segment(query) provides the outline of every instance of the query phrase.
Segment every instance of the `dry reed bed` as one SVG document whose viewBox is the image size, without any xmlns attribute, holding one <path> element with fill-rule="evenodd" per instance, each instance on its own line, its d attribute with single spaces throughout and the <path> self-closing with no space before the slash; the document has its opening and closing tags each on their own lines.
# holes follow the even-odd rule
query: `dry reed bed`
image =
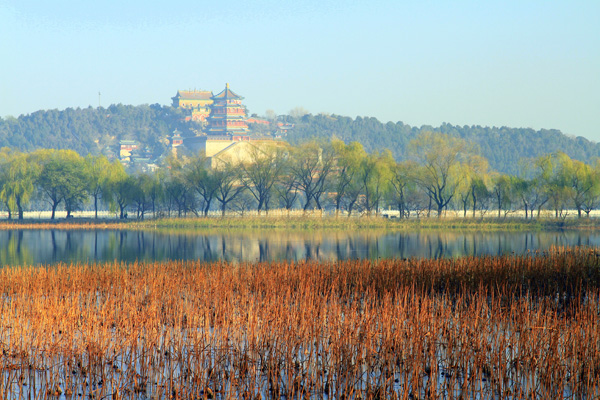
<svg viewBox="0 0 600 400">
<path fill-rule="evenodd" d="M 533 257 L 489 257 L 452 260 L 352 261 L 333 263 L 299 263 L 243 264 L 180 262 L 138 264 L 64 265 L 43 268 L 23 267 L 0 269 L 0 398 L 51 398 L 57 396 L 99 398 L 246 398 L 334 398 L 338 399 L 429 398 L 596 398 L 600 393 L 600 259 L 593 249 L 556 250 Z"/>
</svg>

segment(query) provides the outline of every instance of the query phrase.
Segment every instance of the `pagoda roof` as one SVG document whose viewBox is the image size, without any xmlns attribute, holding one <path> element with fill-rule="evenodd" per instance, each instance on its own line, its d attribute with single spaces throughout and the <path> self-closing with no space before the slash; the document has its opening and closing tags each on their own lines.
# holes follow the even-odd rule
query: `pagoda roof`
<svg viewBox="0 0 600 400">
<path fill-rule="evenodd" d="M 174 98 L 186 99 L 191 100 L 210 100 L 213 96 L 212 91 L 196 90 L 179 90 Z"/>
<path fill-rule="evenodd" d="M 244 99 L 243 97 L 239 95 L 234 92 L 229 88 L 229 84 L 227 82 L 226 87 L 223 91 L 216 95 L 212 97 L 213 100 L 220 99 Z"/>
</svg>

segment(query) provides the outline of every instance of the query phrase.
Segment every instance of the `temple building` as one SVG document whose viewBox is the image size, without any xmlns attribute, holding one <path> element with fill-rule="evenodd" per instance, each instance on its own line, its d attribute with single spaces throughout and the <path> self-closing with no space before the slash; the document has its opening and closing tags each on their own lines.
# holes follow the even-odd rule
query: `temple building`
<svg viewBox="0 0 600 400">
<path fill-rule="evenodd" d="M 247 136 L 248 132 L 248 126 L 245 120 L 246 116 L 246 110 L 242 103 L 243 97 L 235 93 L 230 88 L 227 82 L 225 90 L 210 98 L 213 102 L 211 106 L 211 111 L 208 120 L 207 135 L 227 136 L 232 137 Z"/>
<path fill-rule="evenodd" d="M 121 140 L 119 143 L 119 158 L 122 160 L 129 161 L 132 152 L 136 150 L 140 147 L 140 143 L 134 140 Z"/>
<path fill-rule="evenodd" d="M 210 108 L 213 103 L 213 94 L 211 91 L 195 90 L 179 90 L 174 98 L 172 98 L 174 108 L 182 108 L 187 110 L 191 110 L 191 120 L 198 121 L 205 121 L 210 114 L 211 110 Z"/>
<path fill-rule="evenodd" d="M 237 94 L 230 89 L 227 83 L 225 89 L 216 95 L 210 97 L 210 112 L 206 118 L 206 126 L 202 135 L 184 138 L 173 136 L 172 141 L 173 150 L 177 151 L 177 146 L 181 143 L 191 151 L 204 154 L 211 168 L 218 168 L 226 162 L 243 162 L 252 159 L 254 154 L 262 148 L 284 145 L 270 138 L 254 135 L 250 136 L 246 119 L 246 109 L 242 103 L 243 97 Z M 173 97 L 175 107 L 176 98 L 180 103 L 184 99 Z M 179 91 L 178 95 L 184 92 Z"/>
</svg>

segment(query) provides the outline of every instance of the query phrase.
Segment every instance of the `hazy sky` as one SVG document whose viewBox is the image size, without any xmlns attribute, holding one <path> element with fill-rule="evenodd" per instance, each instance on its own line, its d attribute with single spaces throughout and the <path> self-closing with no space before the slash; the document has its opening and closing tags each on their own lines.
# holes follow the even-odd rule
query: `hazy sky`
<svg viewBox="0 0 600 400">
<path fill-rule="evenodd" d="M 301 1 L 270 0 L 152 1 L 126 0 L 114 1 L 56 1 L 0 0 L 0 116 L 27 114 L 40 109 L 98 106 L 100 91 L 102 104 L 169 104 L 178 89 L 206 89 L 217 93 L 229 82 L 233 90 L 245 97 L 250 113 L 262 114 L 269 108 L 282 115 L 298 105 L 313 113 L 326 112 L 349 116 L 372 116 L 384 121 L 402 121 L 413 126 L 442 124 L 501 126 L 561 129 L 564 133 L 600 141 L 600 1 L 416 1 Z"/>
</svg>

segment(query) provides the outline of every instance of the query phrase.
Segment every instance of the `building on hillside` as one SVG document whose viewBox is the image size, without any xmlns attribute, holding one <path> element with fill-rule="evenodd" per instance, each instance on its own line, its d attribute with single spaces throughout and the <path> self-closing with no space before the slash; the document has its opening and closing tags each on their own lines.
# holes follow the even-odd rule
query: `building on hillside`
<svg viewBox="0 0 600 400">
<path fill-rule="evenodd" d="M 191 117 L 188 118 L 195 121 L 205 121 L 210 114 L 210 108 L 213 102 L 212 98 L 214 94 L 210 91 L 196 90 L 179 90 L 174 98 L 172 98 L 173 102 L 173 107 L 180 108 L 191 111 Z"/>
<path fill-rule="evenodd" d="M 132 152 L 133 151 L 138 149 L 140 145 L 137 141 L 133 140 L 121 140 L 119 143 L 120 146 L 119 157 L 122 160 L 127 159 L 129 162 L 129 158 Z"/>
<path fill-rule="evenodd" d="M 229 88 L 228 82 L 224 90 L 211 98 L 213 102 L 211 106 L 211 111 L 209 117 L 207 118 L 208 124 L 206 132 L 210 136 L 244 136 L 248 134 L 248 126 L 245 120 L 246 114 L 246 110 L 242 103 L 243 97 L 238 95 Z"/>
<path fill-rule="evenodd" d="M 171 144 L 173 148 L 175 148 L 181 146 L 183 143 L 183 139 L 178 131 L 179 130 L 175 130 L 171 138 Z"/>
<path fill-rule="evenodd" d="M 171 149 L 174 155 L 177 156 L 178 148 L 183 145 L 183 139 L 178 130 L 176 129 L 173 133 L 170 139 L 171 147 Z"/>
<path fill-rule="evenodd" d="M 292 130 L 294 128 L 294 124 L 288 123 L 278 123 L 277 126 L 276 137 L 280 138 L 281 137 L 286 136 L 288 132 Z"/>
<path fill-rule="evenodd" d="M 266 126 L 270 125 L 270 121 L 263 119 L 256 118 L 254 117 L 250 117 L 252 118 L 247 118 L 246 121 L 249 124 L 266 125 Z"/>
<path fill-rule="evenodd" d="M 242 102 L 244 98 L 231 90 L 227 83 L 225 89 L 221 92 L 211 97 L 212 102 L 204 135 L 182 138 L 178 136 L 177 140 L 181 140 L 185 147 L 195 153 L 200 153 L 206 156 L 208 165 L 212 168 L 218 168 L 226 162 L 238 163 L 252 160 L 259 153 L 270 146 L 281 146 L 285 144 L 268 137 L 258 137 L 254 135 L 249 135 L 246 117 L 246 110 Z M 174 134 L 172 141 L 173 148 L 176 152 L 176 138 Z M 263 120 L 256 119 L 253 123 L 262 124 Z"/>
<path fill-rule="evenodd" d="M 276 140 L 269 137 L 253 138 L 249 136 L 198 136 L 191 138 L 186 138 L 184 143 L 187 148 L 194 152 L 203 154 L 207 159 L 207 165 L 211 168 L 218 168 L 225 163 L 231 162 L 235 164 L 242 162 L 252 161 L 260 152 L 264 152 L 267 148 L 281 147 L 286 145 L 285 142 Z"/>
</svg>

